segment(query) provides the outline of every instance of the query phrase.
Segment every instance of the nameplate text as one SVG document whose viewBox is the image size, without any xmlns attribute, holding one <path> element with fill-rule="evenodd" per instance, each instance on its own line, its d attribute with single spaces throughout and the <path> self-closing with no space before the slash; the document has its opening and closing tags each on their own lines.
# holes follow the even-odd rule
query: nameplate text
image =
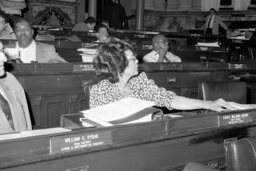
<svg viewBox="0 0 256 171">
<path fill-rule="evenodd" d="M 62 136 L 54 137 L 50 138 L 50 154 L 53 154 L 66 152 L 79 150 L 89 148 L 96 148 L 94 147 L 109 145 L 113 143 L 112 140 L 111 132 L 109 131 L 98 131 L 100 132 L 83 133 L 66 135 Z"/>
<path fill-rule="evenodd" d="M 218 116 L 218 125 L 220 126 L 231 125 L 236 124 L 240 124 L 249 123 L 253 121 L 253 119 L 251 115 L 249 114 L 251 113 L 240 113 L 238 114 L 232 114 L 222 115 Z"/>
</svg>

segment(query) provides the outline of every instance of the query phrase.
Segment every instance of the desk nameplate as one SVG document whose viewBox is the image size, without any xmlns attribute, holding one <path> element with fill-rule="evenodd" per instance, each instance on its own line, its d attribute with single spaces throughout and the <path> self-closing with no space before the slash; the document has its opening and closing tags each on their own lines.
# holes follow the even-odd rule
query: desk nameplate
<svg viewBox="0 0 256 171">
<path fill-rule="evenodd" d="M 249 123 L 253 122 L 253 119 L 250 113 L 246 112 L 244 113 L 235 114 L 231 114 L 219 115 L 218 118 L 218 126 L 222 126 L 238 124 L 242 124 Z"/>
<path fill-rule="evenodd" d="M 73 72 L 78 72 L 91 71 L 95 71 L 95 70 L 92 64 L 74 64 L 73 67 Z"/>
<path fill-rule="evenodd" d="M 81 133 L 73 135 L 67 135 L 55 137 L 50 138 L 50 154 L 53 154 L 67 152 L 79 150 L 87 148 L 93 148 L 95 147 L 109 145 L 113 143 L 112 140 L 112 136 L 110 131 L 99 131 L 97 132 L 85 133 Z"/>
</svg>

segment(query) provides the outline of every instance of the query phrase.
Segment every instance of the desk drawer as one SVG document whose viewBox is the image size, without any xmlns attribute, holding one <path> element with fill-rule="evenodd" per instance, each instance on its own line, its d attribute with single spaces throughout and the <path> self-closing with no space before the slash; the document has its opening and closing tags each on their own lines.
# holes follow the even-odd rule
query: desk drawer
<svg viewBox="0 0 256 171">
<path fill-rule="evenodd" d="M 228 75 L 230 74 L 229 71 L 214 71 L 208 72 L 210 71 L 195 72 L 197 71 L 189 72 L 178 72 L 180 71 L 171 72 L 165 71 L 167 72 L 153 72 L 147 73 L 148 77 L 148 78 L 153 79 L 156 83 L 157 85 L 165 87 L 168 86 L 177 86 L 192 85 L 194 86 L 199 84 L 197 83 L 200 83 L 204 81 L 218 81 L 227 80 Z"/>
</svg>

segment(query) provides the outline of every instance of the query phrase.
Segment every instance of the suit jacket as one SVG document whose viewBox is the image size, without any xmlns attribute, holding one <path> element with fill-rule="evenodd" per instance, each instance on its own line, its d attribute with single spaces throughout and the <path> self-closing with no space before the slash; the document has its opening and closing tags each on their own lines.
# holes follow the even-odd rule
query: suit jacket
<svg viewBox="0 0 256 171">
<path fill-rule="evenodd" d="M 85 24 L 87 23 L 81 22 L 77 23 L 72 29 L 72 31 L 80 31 L 85 32 L 89 31 L 89 29 L 87 25 Z"/>
<path fill-rule="evenodd" d="M 2 95 L 4 96 L 9 104 L 9 105 L 11 112 L 15 129 L 13 130 L 8 121 L 5 115 L 0 105 L 0 134 L 4 133 L 8 133 L 16 131 L 21 131 L 30 130 L 32 129 L 30 116 L 26 99 L 25 93 L 23 88 L 20 84 L 18 80 L 10 73 L 6 72 L 7 76 L 5 78 L 1 78 L 0 81 L 0 87 Z"/>
<path fill-rule="evenodd" d="M 59 63 L 68 62 L 63 59 L 63 58 L 58 55 L 54 46 L 49 44 L 38 42 L 36 42 L 36 61 L 39 63 Z M 17 42 L 12 42 L 12 43 L 5 45 L 5 48 L 15 48 Z M 8 58 L 12 59 L 11 57 Z"/>
<path fill-rule="evenodd" d="M 228 30 L 228 27 L 226 26 L 218 15 L 215 15 L 214 18 L 212 29 L 212 34 L 214 35 L 218 35 L 219 33 L 219 26 L 221 26 L 224 30 Z M 207 22 L 210 17 L 211 16 L 208 16 L 206 21 L 203 27 L 205 31 L 207 28 Z"/>
</svg>

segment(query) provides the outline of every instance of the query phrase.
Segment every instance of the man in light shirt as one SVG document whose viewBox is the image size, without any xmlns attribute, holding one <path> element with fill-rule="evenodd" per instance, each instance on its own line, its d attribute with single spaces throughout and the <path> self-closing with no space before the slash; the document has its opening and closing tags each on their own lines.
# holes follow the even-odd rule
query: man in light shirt
<svg viewBox="0 0 256 171">
<path fill-rule="evenodd" d="M 19 58 L 22 63 L 30 63 L 34 62 L 43 63 L 59 63 L 66 62 L 64 59 L 57 54 L 54 46 L 45 43 L 41 43 L 37 42 L 33 39 L 34 31 L 31 24 L 27 20 L 23 18 L 20 18 L 14 22 L 14 30 L 17 40 L 17 42 L 13 42 L 5 46 L 5 51 L 10 61 L 11 60 Z"/>
<path fill-rule="evenodd" d="M 153 48 L 153 50 L 149 53 L 144 56 L 143 59 L 144 62 L 181 62 L 181 58 L 168 51 L 169 47 L 167 38 L 163 35 L 159 34 L 159 35 L 154 36 L 152 40 Z"/>
</svg>

